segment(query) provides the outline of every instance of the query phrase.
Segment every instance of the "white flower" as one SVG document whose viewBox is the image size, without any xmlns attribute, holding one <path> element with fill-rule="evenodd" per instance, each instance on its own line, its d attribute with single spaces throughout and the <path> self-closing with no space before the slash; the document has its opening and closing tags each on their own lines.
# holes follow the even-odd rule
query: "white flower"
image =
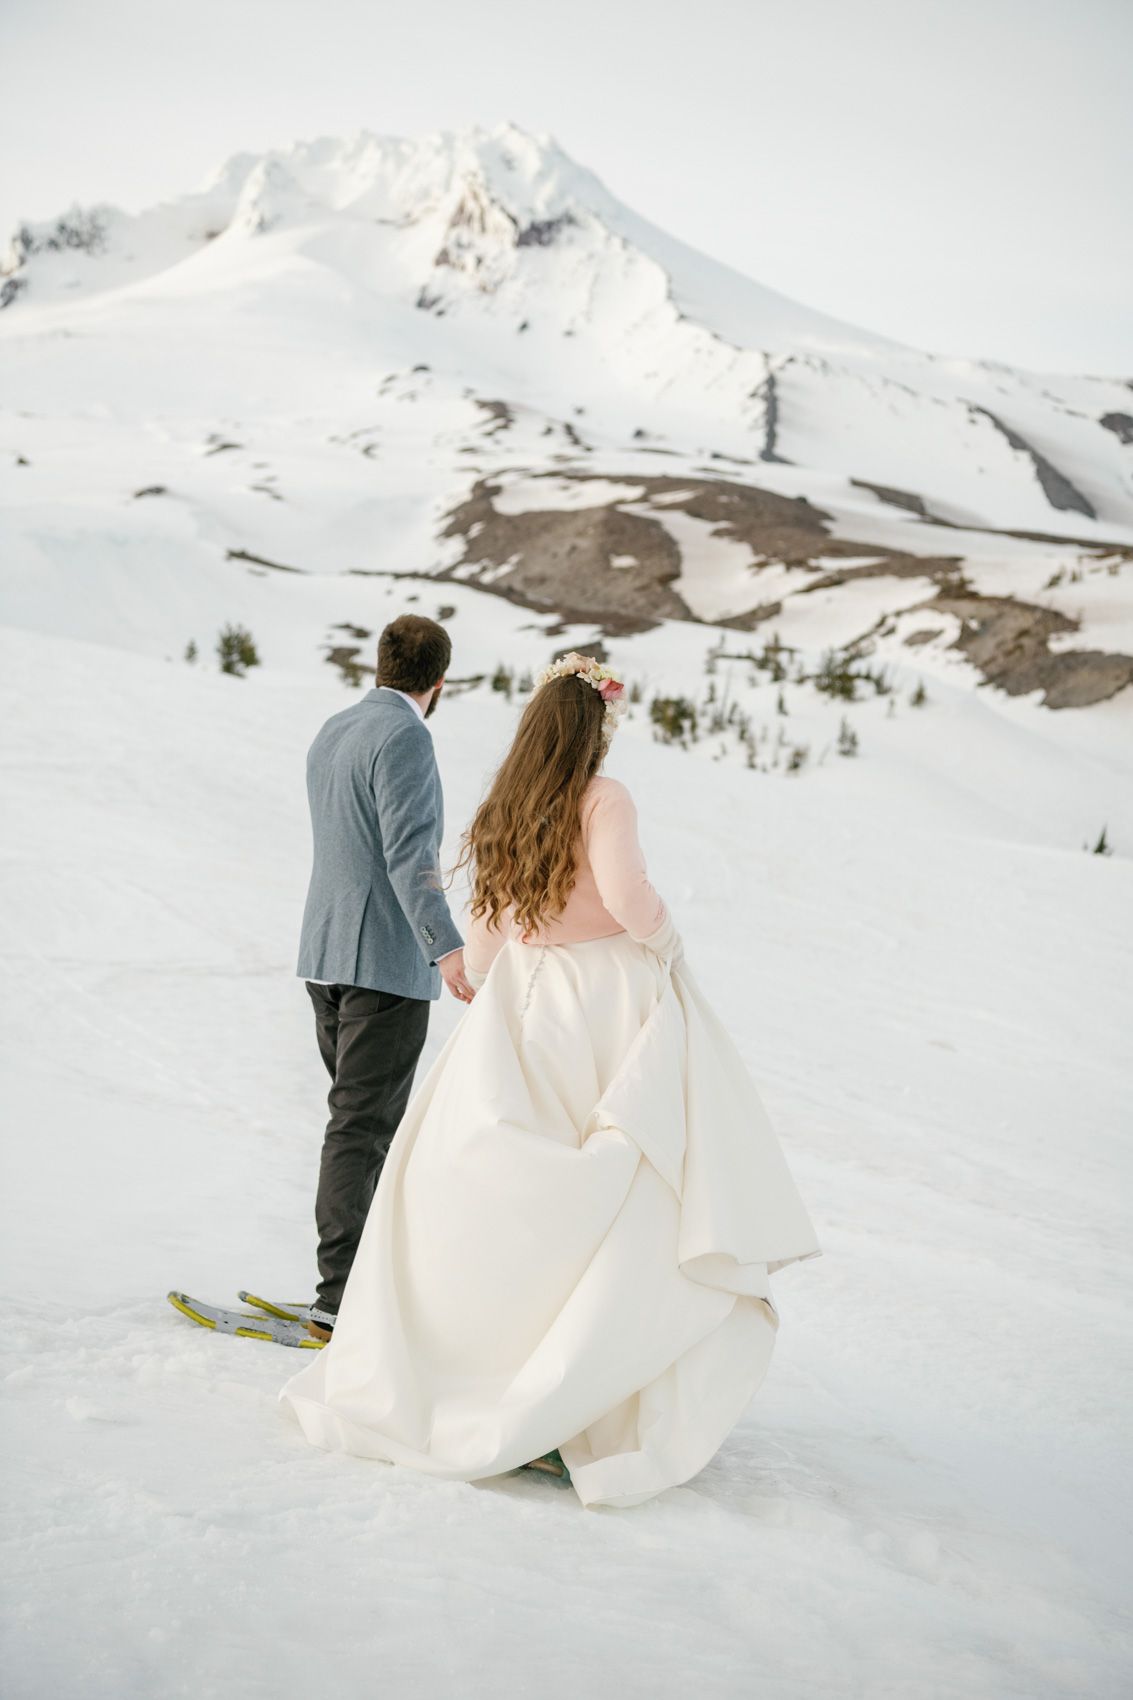
<svg viewBox="0 0 1133 1700">
<path fill-rule="evenodd" d="M 608 746 L 615 728 L 625 712 L 627 705 L 623 682 L 608 668 L 594 658 L 572 651 L 562 656 L 541 671 L 534 683 L 534 692 L 554 678 L 574 676 L 580 677 L 603 696 L 604 704 L 603 728 L 603 745 Z M 616 687 L 617 695 L 608 694 L 610 687 Z"/>
</svg>

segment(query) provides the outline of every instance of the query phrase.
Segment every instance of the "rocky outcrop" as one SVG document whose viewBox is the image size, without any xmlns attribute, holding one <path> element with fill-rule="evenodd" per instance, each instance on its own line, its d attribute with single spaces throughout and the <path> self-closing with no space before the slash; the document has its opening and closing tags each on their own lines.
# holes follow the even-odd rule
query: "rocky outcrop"
<svg viewBox="0 0 1133 1700">
<path fill-rule="evenodd" d="M 1133 682 L 1133 657 L 1091 650 L 1050 651 L 1049 640 L 1053 634 L 1077 631 L 1077 622 L 1057 611 L 1009 598 L 942 594 L 926 606 L 930 612 L 954 615 L 962 624 L 956 644 L 987 682 L 1014 696 L 1042 690 L 1044 705 L 1053 709 L 1081 707 L 1106 700 Z"/>
<path fill-rule="evenodd" d="M 1090 650 L 1051 650 L 1050 637 L 1079 629 L 1069 615 L 1015 598 L 982 596 L 967 580 L 963 555 L 916 554 L 830 534 L 831 517 L 804 497 L 789 497 L 730 479 L 636 475 L 623 479 L 631 493 L 589 506 L 538 506 L 512 514 L 495 505 L 506 485 L 488 478 L 479 480 L 468 499 L 450 512 L 441 536 L 463 540 L 462 554 L 439 575 L 466 581 L 526 606 L 593 624 L 611 634 L 647 629 L 663 618 L 696 619 L 677 587 L 683 570 L 680 548 L 665 523 L 665 515 L 679 513 L 704 522 L 713 537 L 743 544 L 751 551 L 751 606 L 713 623 L 748 632 L 782 614 L 783 598 L 761 594 L 760 575 L 765 566 L 801 568 L 813 575 L 790 593 L 804 598 L 866 578 L 920 579 L 936 591 L 922 606 L 927 625 L 907 640 L 922 645 L 944 635 L 932 616 L 954 615 L 960 626 L 955 644 L 987 682 L 1015 696 L 1042 690 L 1045 707 L 1081 707 L 1110 697 L 1133 681 L 1133 657 Z M 531 476 L 536 489 L 542 476 L 557 486 L 607 482 L 602 474 L 573 472 Z M 914 511 L 919 498 L 882 487 L 866 486 Z M 497 422 L 506 403 L 483 404 Z"/>
<path fill-rule="evenodd" d="M 1098 518 L 1094 506 L 1059 469 L 1027 440 L 986 407 L 969 403 L 970 413 L 987 418 L 998 432 L 1006 438 L 1011 447 L 1029 458 L 1044 494 L 1052 507 L 1061 510 L 1076 511 L 1091 519 Z"/>
</svg>

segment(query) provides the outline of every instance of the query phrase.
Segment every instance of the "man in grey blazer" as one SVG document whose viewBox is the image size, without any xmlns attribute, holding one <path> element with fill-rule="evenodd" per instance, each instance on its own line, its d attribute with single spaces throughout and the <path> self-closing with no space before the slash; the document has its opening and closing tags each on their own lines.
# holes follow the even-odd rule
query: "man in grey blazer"
<svg viewBox="0 0 1133 1700">
<path fill-rule="evenodd" d="M 324 723 L 307 754 L 307 785 L 312 823 L 314 860 L 303 919 L 298 968 L 313 1003 L 319 1049 L 332 1081 L 316 1203 L 319 1280 L 309 1328 L 317 1338 L 329 1339 L 381 1168 L 406 1106 L 428 1025 L 429 1002 L 440 995 L 442 980 L 462 1002 L 475 995 L 464 971 L 463 943 L 440 885 L 439 856 L 443 830 L 443 798 L 431 735 L 425 723 L 437 706 L 452 648 L 444 627 L 417 615 L 402 615 L 380 634 L 375 689 Z"/>
</svg>

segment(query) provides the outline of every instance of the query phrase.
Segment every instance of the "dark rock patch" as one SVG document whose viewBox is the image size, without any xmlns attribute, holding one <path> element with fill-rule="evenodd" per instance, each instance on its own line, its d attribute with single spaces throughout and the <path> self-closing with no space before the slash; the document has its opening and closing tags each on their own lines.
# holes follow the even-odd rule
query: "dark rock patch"
<svg viewBox="0 0 1133 1700">
<path fill-rule="evenodd" d="M 492 500 L 501 487 L 488 479 L 478 480 L 469 499 L 450 512 L 442 537 L 464 537 L 462 558 L 441 575 L 467 580 L 517 603 L 579 619 L 601 621 L 610 632 L 646 629 L 664 618 L 696 618 L 674 586 L 682 567 L 679 548 L 664 524 L 665 512 L 682 512 L 709 525 L 716 536 L 748 546 L 752 553 L 752 607 L 714 623 L 746 631 L 781 612 L 782 604 L 759 596 L 760 569 L 771 562 L 814 569 L 816 589 L 861 576 L 916 576 L 957 589 L 964 587 L 958 559 L 914 556 L 829 535 L 829 515 L 802 497 L 790 497 L 721 478 L 627 475 L 626 481 L 642 491 L 633 508 L 657 502 L 655 515 L 625 511 L 619 502 L 578 509 L 535 509 L 519 514 L 498 513 Z M 834 568 L 816 565 L 815 558 L 858 557 L 872 555 L 875 563 Z M 601 475 L 580 472 L 564 475 L 581 484 Z M 632 558 L 631 565 L 614 565 L 615 557 Z"/>
<path fill-rule="evenodd" d="M 1076 511 L 1091 519 L 1097 519 L 1096 511 L 1089 501 L 1058 468 L 1021 436 L 988 409 L 976 404 L 968 403 L 970 413 L 983 416 L 1004 436 L 1012 448 L 1028 456 L 1048 502 L 1057 509 Z"/>
<path fill-rule="evenodd" d="M 918 494 L 873 483 L 864 479 L 851 478 L 849 482 L 854 487 L 869 490 L 884 503 L 912 513 L 918 517 L 927 520 L 934 520 L 934 516 L 930 514 L 922 497 Z"/>
<path fill-rule="evenodd" d="M 470 580 L 519 604 L 559 613 L 566 620 L 617 621 L 623 630 L 650 628 L 662 617 L 690 619 L 690 610 L 670 586 L 681 570 L 680 552 L 660 522 L 623 512 L 615 505 L 569 510 L 537 510 L 514 515 L 497 512 L 492 499 L 501 488 L 487 480 L 478 480 L 470 497 L 451 512 L 441 536 L 464 538 L 462 559 L 439 576 Z M 617 568 L 610 564 L 614 555 L 633 556 L 637 565 Z"/>
<path fill-rule="evenodd" d="M 361 684 L 363 676 L 363 666 L 359 658 L 362 652 L 358 646 L 349 646 L 333 645 L 328 647 L 324 660 L 338 668 L 345 683 L 354 687 Z"/>
<path fill-rule="evenodd" d="M 983 597 L 973 594 L 958 596 L 943 592 L 925 607 L 930 611 L 955 615 L 963 625 L 955 644 L 978 669 L 985 680 L 1013 696 L 1043 690 L 1043 704 L 1052 709 L 1083 707 L 1108 699 L 1133 682 L 1133 657 L 1090 650 L 1050 652 L 1049 639 L 1053 634 L 1078 630 L 1077 622 L 1058 611 L 1003 597 Z"/>
<path fill-rule="evenodd" d="M 485 427 L 484 435 L 494 436 L 509 428 L 515 421 L 514 411 L 510 405 L 502 400 L 474 398 L 475 405 L 489 416 L 491 423 Z"/>
<path fill-rule="evenodd" d="M 924 578 L 955 591 L 968 589 L 961 557 L 938 557 L 874 550 L 883 557 L 875 562 L 849 565 L 823 571 L 797 593 L 803 595 L 840 586 L 854 579 L 877 577 Z"/>
<path fill-rule="evenodd" d="M 242 549 L 227 549 L 225 559 L 242 561 L 278 571 L 296 574 L 303 574 L 305 569 L 276 562 Z"/>
<path fill-rule="evenodd" d="M 759 457 L 764 463 L 791 464 L 789 460 L 778 452 L 778 435 L 780 419 L 779 393 L 776 376 L 768 360 L 766 377 L 751 393 L 751 398 L 762 400 L 764 411 L 764 437 Z"/>
<path fill-rule="evenodd" d="M 1099 422 L 1103 427 L 1117 435 L 1120 441 L 1125 444 L 1133 443 L 1133 416 L 1120 412 L 1110 412 L 1100 418 Z"/>
<path fill-rule="evenodd" d="M 532 222 L 519 231 L 516 241 L 518 247 L 531 246 L 550 246 L 563 230 L 576 224 L 577 220 L 568 210 L 552 218 Z"/>
<path fill-rule="evenodd" d="M 740 614 L 724 617 L 714 622 L 716 625 L 739 631 L 751 631 L 763 622 L 777 617 L 782 613 L 783 605 L 781 599 L 758 604 L 751 609 Z"/>
</svg>

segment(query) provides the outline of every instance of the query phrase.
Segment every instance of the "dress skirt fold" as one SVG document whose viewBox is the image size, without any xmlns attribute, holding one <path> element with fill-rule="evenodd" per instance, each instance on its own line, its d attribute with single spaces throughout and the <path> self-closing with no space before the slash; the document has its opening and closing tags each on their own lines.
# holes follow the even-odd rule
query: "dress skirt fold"
<svg viewBox="0 0 1133 1700">
<path fill-rule="evenodd" d="M 814 1231 L 743 1061 L 689 972 L 622 933 L 577 944 L 532 947 L 511 939 L 418 1088 L 390 1147 L 330 1343 L 286 1383 L 279 1396 L 314 1444 L 466 1481 L 501 1475 L 558 1447 L 584 1505 L 632 1506 L 690 1478 L 713 1457 L 766 1375 L 779 1321 L 768 1276 L 789 1262 L 820 1255 Z"/>
</svg>

